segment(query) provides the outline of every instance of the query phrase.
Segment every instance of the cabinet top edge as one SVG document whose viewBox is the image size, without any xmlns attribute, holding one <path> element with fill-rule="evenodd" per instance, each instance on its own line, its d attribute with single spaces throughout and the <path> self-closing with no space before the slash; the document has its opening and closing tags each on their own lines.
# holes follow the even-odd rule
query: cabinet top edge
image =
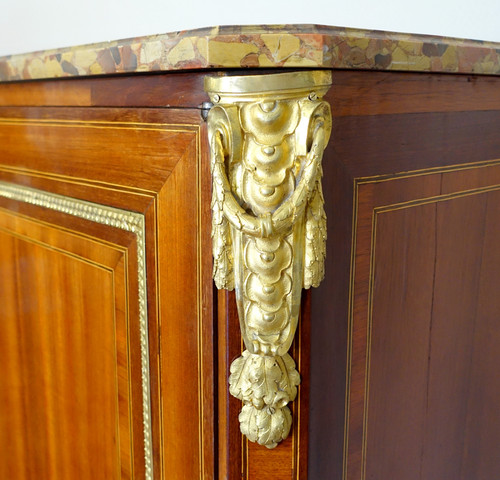
<svg viewBox="0 0 500 480">
<path fill-rule="evenodd" d="M 195 69 L 246 68 L 310 68 L 351 69 L 500 75 L 500 43 L 433 36 L 315 25 L 269 25 L 265 26 L 223 26 L 182 31 L 164 34 L 0 57 L 0 82 L 55 78 L 166 71 L 187 71 Z"/>
</svg>

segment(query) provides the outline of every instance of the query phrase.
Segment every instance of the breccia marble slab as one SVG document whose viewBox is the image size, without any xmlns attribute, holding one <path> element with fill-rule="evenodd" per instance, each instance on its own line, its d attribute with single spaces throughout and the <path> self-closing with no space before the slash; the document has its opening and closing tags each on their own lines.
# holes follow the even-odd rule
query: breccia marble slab
<svg viewBox="0 0 500 480">
<path fill-rule="evenodd" d="M 230 26 L 206 28 L 72 47 L 8 56 L 0 58 L 0 81 L 8 81 L 123 73 L 219 68 L 254 68 L 287 67 L 328 68 L 460 73 L 500 75 L 500 43 L 422 35 L 353 29 L 340 27 L 308 25 L 282 25 L 260 26 Z"/>
</svg>

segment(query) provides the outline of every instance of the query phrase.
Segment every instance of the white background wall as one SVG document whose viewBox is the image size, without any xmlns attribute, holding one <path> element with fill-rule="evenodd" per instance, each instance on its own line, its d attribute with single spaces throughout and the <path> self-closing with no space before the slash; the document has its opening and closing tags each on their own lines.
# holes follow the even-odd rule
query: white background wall
<svg viewBox="0 0 500 480">
<path fill-rule="evenodd" d="M 419 0 L 411 2 L 403 0 L 235 0 L 0 0 L 0 56 L 10 54 L 132 37 L 215 25 L 308 23 L 459 37 L 495 41 L 500 42 L 500 0 Z"/>
</svg>

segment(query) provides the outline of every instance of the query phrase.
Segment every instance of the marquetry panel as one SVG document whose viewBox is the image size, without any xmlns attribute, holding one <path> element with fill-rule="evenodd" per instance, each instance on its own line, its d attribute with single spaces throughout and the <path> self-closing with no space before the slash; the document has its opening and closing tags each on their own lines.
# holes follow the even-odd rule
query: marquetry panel
<svg viewBox="0 0 500 480">
<path fill-rule="evenodd" d="M 494 366 L 500 363 L 498 325 L 500 306 L 498 299 L 500 259 L 498 248 L 500 233 L 496 219 L 500 212 L 500 160 L 475 164 L 446 167 L 386 176 L 359 178 L 355 181 L 353 238 L 347 372 L 344 479 L 353 480 L 398 478 L 407 480 L 448 478 L 486 480 L 500 476 L 500 461 L 491 446 L 500 444 L 500 417 L 496 414 L 499 391 L 498 374 Z"/>
</svg>

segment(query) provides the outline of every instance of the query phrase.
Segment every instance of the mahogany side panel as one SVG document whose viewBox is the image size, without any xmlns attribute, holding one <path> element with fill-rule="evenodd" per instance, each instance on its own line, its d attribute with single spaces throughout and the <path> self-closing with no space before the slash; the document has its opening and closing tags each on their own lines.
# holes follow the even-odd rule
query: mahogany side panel
<svg viewBox="0 0 500 480">
<path fill-rule="evenodd" d="M 349 273 L 351 258 L 351 233 L 353 201 L 352 196 L 352 181 L 343 164 L 331 153 L 333 148 L 332 142 L 324 155 L 323 164 L 324 173 L 323 186 L 328 233 L 325 267 L 325 278 L 318 288 L 311 291 L 310 402 L 309 451 L 309 477 L 303 478 L 320 479 L 340 478 L 342 470 L 342 456 L 344 440 L 344 426 L 346 362 L 348 334 L 348 323 L 346 319 L 348 315 L 350 290 Z"/>
<path fill-rule="evenodd" d="M 360 72 L 334 71 L 334 86 L 327 96 L 331 103 L 333 118 L 332 139 L 323 159 L 325 197 L 328 225 L 326 279 L 311 295 L 311 394 L 309 456 L 309 478 L 333 479 L 396 478 L 414 478 L 405 464 L 419 461 L 419 448 L 433 449 L 435 459 L 445 447 L 438 447 L 427 438 L 416 447 L 405 425 L 419 425 L 424 439 L 421 386 L 431 381 L 427 371 L 426 340 L 431 338 L 428 329 L 415 317 L 428 319 L 430 298 L 440 291 L 433 288 L 435 224 L 441 224 L 440 251 L 444 252 L 446 231 L 442 209 L 439 217 L 435 206 L 422 206 L 403 213 L 385 213 L 378 218 L 377 249 L 385 254 L 376 267 L 375 286 L 384 283 L 383 291 L 374 289 L 374 308 L 389 310 L 373 310 L 373 339 L 377 362 L 371 364 L 370 388 L 366 397 L 366 351 L 368 303 L 370 288 L 372 208 L 389 203 L 398 196 L 404 201 L 493 185 L 497 180 L 488 164 L 500 158 L 500 109 L 500 81 L 495 78 L 442 75 L 387 74 Z M 496 441 L 492 400 L 499 383 L 492 380 L 490 367 L 497 357 L 487 346 L 480 348 L 474 332 L 492 329 L 491 319 L 481 314 L 479 305 L 473 320 L 462 320 L 463 329 L 455 334 L 468 346 L 453 367 L 467 377 L 475 371 L 474 384 L 463 384 L 461 401 L 469 405 L 465 417 L 456 408 L 443 434 L 464 421 L 474 438 L 463 436 L 468 453 L 452 456 L 460 478 L 489 478 L 498 466 L 493 451 L 482 439 Z M 472 257 L 462 258 L 456 243 L 449 254 L 455 263 L 463 266 L 465 262 L 495 263 L 499 251 L 489 239 L 489 254 L 484 249 L 482 234 L 476 229 L 469 243 Z M 481 222 L 484 215 L 472 200 L 466 203 L 462 222 L 457 214 L 452 222 L 456 231 L 465 227 L 468 217 Z M 389 403 L 384 396 L 385 390 L 405 396 L 403 401 Z M 440 466 L 431 463 L 421 479 L 433 478 L 429 472 L 444 468 L 444 450 Z M 444 304 L 444 328 L 450 328 L 451 304 Z M 445 365 L 435 361 L 433 378 L 446 375 Z M 459 293 L 441 281 L 440 287 L 448 299 Z M 495 300 L 482 297 L 487 313 L 496 308 Z M 445 397 L 460 385 L 452 375 Z M 479 284 L 464 296 L 473 303 Z M 407 358 L 412 351 L 417 358 L 397 366 L 398 360 Z M 482 356 L 469 357 L 472 348 L 481 350 Z M 404 452 L 401 462 L 388 461 L 399 453 Z M 437 412 L 446 407 L 438 402 L 431 406 Z M 474 276 L 469 276 L 465 284 L 474 287 Z M 405 274 L 412 287 L 399 281 Z M 414 415 L 405 414 L 405 401 Z M 414 324 L 419 326 L 413 334 L 409 326 Z M 370 405 L 365 419 L 365 400 Z M 365 421 L 368 425 L 367 436 L 363 435 Z M 440 262 L 446 262 L 444 254 L 440 253 Z M 386 186 L 375 190 L 374 183 Z M 481 442 L 481 448 L 470 445 Z"/>
<path fill-rule="evenodd" d="M 368 397 L 366 401 L 369 409 L 366 420 L 374 434 L 367 437 L 367 472 L 375 478 L 397 478 L 420 479 L 420 462 L 423 434 L 421 418 L 425 418 L 429 332 L 429 319 L 432 311 L 434 266 L 436 242 L 435 233 L 436 216 L 435 205 L 429 204 L 416 208 L 391 211 L 377 217 L 375 265 L 371 265 L 377 276 L 373 288 L 371 331 L 370 373 Z M 392 458 L 391 462 L 376 459 L 377 454 L 383 454 L 382 458 Z M 378 386 L 385 385 L 385 391 Z M 383 429 L 381 422 L 387 425 Z"/>
<path fill-rule="evenodd" d="M 469 387 L 470 391 L 464 428 L 463 455 L 461 463 L 460 479 L 465 480 L 474 476 L 480 479 L 494 478 L 498 473 L 499 467 L 498 456 L 490 446 L 500 444 L 498 420 L 499 416 L 497 401 L 500 396 L 500 385 L 498 371 L 498 347 L 500 339 L 500 330 L 498 326 L 498 318 L 500 310 L 500 298 L 496 282 L 490 279 L 497 279 L 500 268 L 500 254 L 498 248 L 498 240 L 500 236 L 498 217 L 500 213 L 500 204 L 498 192 L 488 195 L 484 223 L 483 251 L 488 252 L 481 264 L 477 294 L 477 310 L 471 349 L 473 353 L 469 373 Z"/>
<path fill-rule="evenodd" d="M 470 411 L 470 368 L 482 368 L 473 355 L 474 328 L 483 321 L 477 315 L 477 292 L 482 264 L 499 255 L 495 248 L 487 252 L 483 248 L 486 205 L 499 200 L 500 180 L 500 161 L 492 161 L 490 165 L 471 167 L 458 166 L 446 172 L 436 171 L 411 172 L 386 179 L 361 179 L 357 188 L 356 253 L 353 260 L 352 307 L 350 321 L 352 332 L 347 368 L 347 412 L 344 474 L 347 479 L 381 478 L 461 478 L 461 462 L 468 457 L 463 448 L 464 430 L 467 417 L 476 417 L 481 411 Z M 493 408 L 494 381 L 492 393 L 488 384 L 482 384 L 480 399 L 489 408 Z M 456 169 L 460 176 L 464 168 L 472 171 L 468 181 L 452 181 Z M 488 464 L 489 475 L 499 475 L 500 463 Z M 445 183 L 456 186 L 457 190 L 442 194 L 441 186 Z M 494 354 L 488 361 L 498 361 Z M 495 276 L 488 281 L 496 283 Z"/>
</svg>

